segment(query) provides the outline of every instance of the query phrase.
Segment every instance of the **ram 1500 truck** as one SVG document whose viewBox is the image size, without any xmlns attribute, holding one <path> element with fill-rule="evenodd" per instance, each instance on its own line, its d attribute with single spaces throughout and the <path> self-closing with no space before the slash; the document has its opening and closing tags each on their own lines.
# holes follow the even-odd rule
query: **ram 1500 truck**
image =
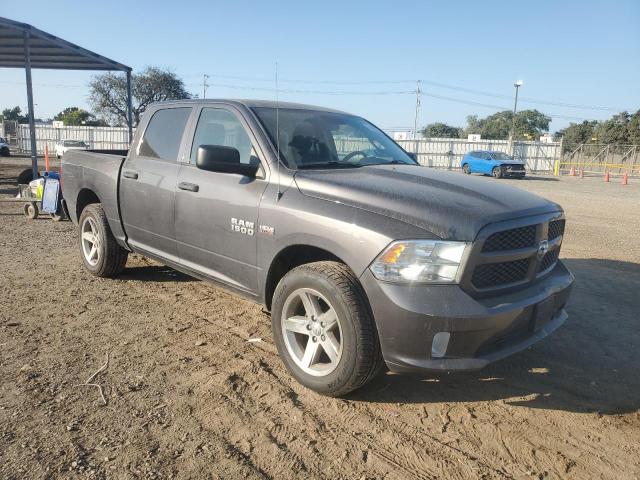
<svg viewBox="0 0 640 480">
<path fill-rule="evenodd" d="M 69 217 L 78 225 L 79 249 L 84 266 L 94 275 L 113 278 L 123 270 L 129 252 L 137 252 L 200 279 L 213 282 L 265 304 L 271 315 L 274 342 L 287 369 L 302 384 L 326 395 L 342 395 L 364 385 L 385 365 L 394 372 L 448 371 L 477 369 L 525 348 L 557 329 L 566 320 L 565 306 L 574 278 L 558 258 L 565 227 L 563 211 L 559 205 L 518 189 L 459 174 L 422 167 L 387 135 L 363 118 L 333 110 L 295 104 L 259 101 L 191 100 L 155 104 L 146 111 L 128 151 L 108 152 L 68 151 L 62 159 L 62 188 Z"/>
</svg>

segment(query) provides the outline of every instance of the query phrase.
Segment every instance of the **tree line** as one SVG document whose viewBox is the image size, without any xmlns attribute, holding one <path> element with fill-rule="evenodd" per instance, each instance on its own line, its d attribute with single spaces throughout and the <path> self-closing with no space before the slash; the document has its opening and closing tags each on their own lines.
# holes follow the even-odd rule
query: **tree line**
<svg viewBox="0 0 640 480">
<path fill-rule="evenodd" d="M 575 145 L 583 143 L 622 144 L 640 145 L 640 109 L 634 113 L 624 112 L 619 113 L 604 121 L 586 120 L 581 123 L 572 123 L 567 127 L 556 132 L 555 138 L 563 137 L 565 146 Z M 483 118 L 473 115 L 467 117 L 467 126 L 464 128 L 452 126 L 439 122 L 429 124 L 421 130 L 422 136 L 437 138 L 465 138 L 470 134 L 480 134 L 483 139 L 505 140 L 509 138 L 512 126 L 513 111 L 501 111 Z M 517 112 L 515 119 L 515 132 L 514 139 L 519 140 L 535 140 L 541 135 L 548 132 L 551 118 L 534 109 Z"/>
</svg>

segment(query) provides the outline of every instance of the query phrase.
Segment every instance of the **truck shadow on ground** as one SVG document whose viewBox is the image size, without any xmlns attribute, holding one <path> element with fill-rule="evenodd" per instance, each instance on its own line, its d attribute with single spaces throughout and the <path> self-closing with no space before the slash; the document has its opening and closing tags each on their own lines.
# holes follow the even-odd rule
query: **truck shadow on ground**
<svg viewBox="0 0 640 480">
<path fill-rule="evenodd" d="M 566 259 L 565 263 L 576 276 L 576 282 L 567 309 L 570 318 L 558 331 L 527 350 L 475 372 L 441 373 L 421 377 L 397 375 L 389 373 L 382 374 L 366 387 L 349 397 L 354 400 L 378 403 L 476 402 L 481 401 L 503 400 L 510 405 L 585 413 L 615 414 L 635 412 L 640 409 L 640 295 L 640 265 L 634 263 L 594 259 Z"/>
<path fill-rule="evenodd" d="M 127 266 L 123 272 L 116 278 L 119 280 L 124 280 L 146 282 L 194 282 L 199 281 L 193 277 L 182 273 L 167 266 L 161 265 L 147 265 L 145 266 Z"/>
</svg>

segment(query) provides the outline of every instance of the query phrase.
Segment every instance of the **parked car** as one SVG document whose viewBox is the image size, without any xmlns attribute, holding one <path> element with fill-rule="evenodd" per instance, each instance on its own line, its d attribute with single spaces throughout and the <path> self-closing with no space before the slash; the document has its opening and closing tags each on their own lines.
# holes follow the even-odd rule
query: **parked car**
<svg viewBox="0 0 640 480">
<path fill-rule="evenodd" d="M 475 173 L 480 173 L 486 175 L 491 175 L 495 178 L 509 177 L 518 178 L 522 178 L 526 175 L 525 164 L 502 152 L 492 151 L 473 151 L 467 153 L 463 158 L 461 164 L 463 171 L 468 174 Z"/>
<path fill-rule="evenodd" d="M 124 269 L 129 252 L 137 252 L 198 278 L 211 281 L 265 305 L 271 313 L 273 340 L 285 365 L 298 382 L 325 395 L 343 395 L 369 382 L 385 363 L 394 372 L 474 370 L 526 348 L 557 329 L 567 318 L 565 307 L 574 278 L 558 258 L 566 221 L 561 206 L 519 189 L 420 166 L 403 149 L 367 120 L 342 112 L 303 105 L 257 101 L 189 100 L 154 104 L 146 110 L 129 151 L 99 152 L 69 151 L 63 158 L 63 192 L 69 217 L 78 225 L 79 251 L 86 270 L 99 277 L 115 277 Z"/>
<path fill-rule="evenodd" d="M 57 158 L 60 159 L 67 152 L 73 150 L 88 150 L 89 146 L 85 142 L 76 140 L 63 140 L 56 143 L 55 148 L 55 153 Z"/>
<path fill-rule="evenodd" d="M 8 144 L 5 140 L 5 139 L 0 137 L 0 156 L 1 156 L 5 157 L 10 156 L 10 148 Z"/>
</svg>

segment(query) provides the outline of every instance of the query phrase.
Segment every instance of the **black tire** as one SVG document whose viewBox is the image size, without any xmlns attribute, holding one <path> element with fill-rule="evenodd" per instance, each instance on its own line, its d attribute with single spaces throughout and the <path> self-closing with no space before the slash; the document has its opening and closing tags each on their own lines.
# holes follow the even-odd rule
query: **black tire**
<svg viewBox="0 0 640 480">
<path fill-rule="evenodd" d="M 106 278 L 111 278 L 115 277 L 122 272 L 125 267 L 128 256 L 128 251 L 121 247 L 116 241 L 109 226 L 107 219 L 101 204 L 89 204 L 81 213 L 78 225 L 79 231 L 79 239 L 78 243 L 82 260 L 86 269 L 95 276 Z M 88 260 L 83 249 L 82 229 L 88 219 L 92 219 L 96 227 L 99 240 L 97 249 L 99 250 L 97 262 L 92 265 Z"/>
<path fill-rule="evenodd" d="M 288 370 L 302 385 L 324 395 L 333 396 L 342 396 L 365 385 L 379 373 L 383 364 L 376 328 L 365 294 L 357 278 L 345 264 L 331 261 L 322 261 L 303 265 L 295 268 L 286 274 L 279 283 L 274 294 L 272 313 L 272 326 L 274 338 L 280 357 Z M 283 308 L 288 297 L 301 288 L 314 289 L 328 300 L 339 318 L 341 333 L 342 354 L 334 370 L 323 376 L 316 376 L 306 373 L 298 366 L 286 347 L 282 327 L 282 318 Z"/>
<path fill-rule="evenodd" d="M 503 174 L 501 167 L 494 167 L 492 171 L 492 176 L 497 179 L 498 179 L 502 178 Z"/>
<path fill-rule="evenodd" d="M 7 147 L 2 147 L 4 148 L 0 149 L 0 156 L 7 157 L 11 156 L 10 155 L 10 149 Z"/>
<path fill-rule="evenodd" d="M 38 218 L 39 214 L 39 210 L 36 203 L 34 202 L 29 202 L 24 205 L 24 213 L 26 217 L 33 220 Z"/>
<path fill-rule="evenodd" d="M 464 164 L 462 168 L 464 173 L 467 174 L 471 174 L 470 169 L 468 164 Z"/>
<path fill-rule="evenodd" d="M 24 170 L 18 175 L 17 180 L 18 184 L 26 185 L 27 184 L 31 181 L 33 180 L 33 172 L 31 168 L 29 168 Z"/>
</svg>

